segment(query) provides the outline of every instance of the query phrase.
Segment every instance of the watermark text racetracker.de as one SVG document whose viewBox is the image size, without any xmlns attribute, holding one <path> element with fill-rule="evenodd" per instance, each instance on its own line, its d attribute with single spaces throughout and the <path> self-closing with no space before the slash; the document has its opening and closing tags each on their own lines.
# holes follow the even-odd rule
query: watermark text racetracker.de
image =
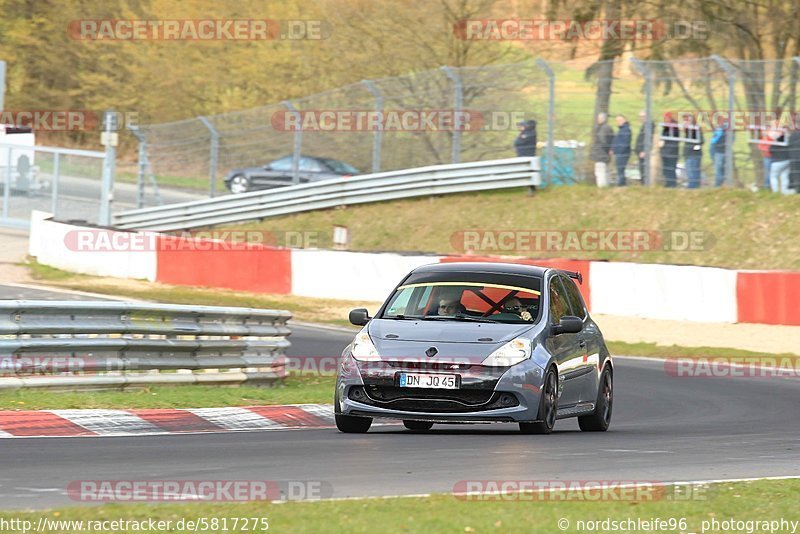
<svg viewBox="0 0 800 534">
<path fill-rule="evenodd" d="M 73 229 L 64 234 L 63 243 L 67 250 L 78 252 L 139 252 L 162 251 L 166 252 L 219 251 L 258 251 L 265 247 L 306 248 L 315 248 L 320 247 L 321 231 L 272 231 L 250 230 L 216 230 L 184 232 L 131 232 L 100 229 Z"/>
<path fill-rule="evenodd" d="M 333 497 L 333 488 L 330 482 L 317 480 L 291 481 L 259 480 L 74 480 L 67 485 L 67 495 L 71 500 L 81 502 L 174 502 L 187 501 L 228 502 L 318 500 Z"/>
<path fill-rule="evenodd" d="M 624 502 L 689 501 L 706 501 L 711 487 L 706 484 L 684 483 L 666 483 L 658 481 L 636 480 L 537 480 L 505 479 L 503 480 L 461 480 L 454 485 L 452 493 L 459 500 L 483 502 L 487 501 L 556 502 L 599 502 L 603 501 Z"/>
<path fill-rule="evenodd" d="M 313 109 L 293 111 L 280 110 L 273 113 L 270 120 L 273 130 L 284 132 L 304 131 L 317 132 L 371 132 L 375 131 L 396 132 L 470 132 L 507 131 L 517 129 L 520 122 L 531 118 L 523 111 L 457 109 L 421 109 Z"/>
<path fill-rule="evenodd" d="M 252 41 L 279 40 L 321 40 L 330 37 L 333 26 L 322 20 L 279 20 L 264 19 L 82 19 L 69 21 L 66 32 L 70 38 L 83 41 Z"/>
<path fill-rule="evenodd" d="M 743 358 L 717 357 L 678 357 L 665 360 L 664 367 L 666 374 L 673 377 L 684 378 L 794 378 L 800 377 L 800 357 L 762 356 Z"/>
<path fill-rule="evenodd" d="M 708 39 L 710 32 L 709 24 L 705 21 L 638 19 L 551 20 L 547 19 L 464 19 L 454 23 L 453 30 L 456 37 L 463 40 L 479 40 L 542 41 L 551 40 L 564 41 L 591 40 L 612 41 L 616 40 L 631 41 L 649 41 L 669 39 L 688 39 L 703 40 Z"/>
<path fill-rule="evenodd" d="M 542 229 L 500 230 L 470 230 L 454 232 L 450 237 L 451 246 L 459 252 L 493 253 L 528 252 L 585 252 L 589 251 L 638 252 L 668 251 L 677 252 L 700 251 L 708 250 L 714 243 L 714 235 L 708 232 L 697 230 L 674 230 L 666 231 L 614 229 L 566 230 Z"/>
</svg>

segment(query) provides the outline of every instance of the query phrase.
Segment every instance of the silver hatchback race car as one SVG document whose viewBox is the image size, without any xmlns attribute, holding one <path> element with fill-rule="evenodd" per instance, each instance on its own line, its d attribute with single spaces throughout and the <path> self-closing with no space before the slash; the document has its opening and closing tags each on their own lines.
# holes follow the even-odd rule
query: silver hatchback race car
<svg viewBox="0 0 800 534">
<path fill-rule="evenodd" d="M 335 393 L 335 417 L 338 430 L 349 433 L 367 432 L 374 417 L 400 419 L 410 430 L 427 431 L 434 423 L 517 422 L 523 433 L 550 434 L 558 418 L 576 417 L 583 431 L 605 431 L 609 427 L 613 403 L 613 364 L 600 330 L 590 316 L 575 281 L 583 282 L 579 273 L 519 264 L 477 263 L 444 263 L 422 266 L 410 272 L 371 319 L 366 309 L 351 310 L 350 322 L 363 327 L 342 353 Z"/>
</svg>

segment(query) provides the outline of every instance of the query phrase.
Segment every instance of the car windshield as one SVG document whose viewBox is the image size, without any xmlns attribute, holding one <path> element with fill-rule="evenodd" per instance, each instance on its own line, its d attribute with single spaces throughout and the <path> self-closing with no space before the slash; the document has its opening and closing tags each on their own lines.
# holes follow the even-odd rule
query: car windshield
<svg viewBox="0 0 800 534">
<path fill-rule="evenodd" d="M 457 281 L 414 283 L 400 286 L 391 297 L 380 318 L 387 319 L 415 319 L 424 320 L 492 322 L 520 324 L 537 322 L 539 315 L 540 291 L 536 288 L 485 282 Z"/>
<path fill-rule="evenodd" d="M 359 174 L 360 171 L 354 167 L 346 163 L 337 160 L 331 159 L 321 159 L 325 164 L 336 173 L 347 174 Z"/>
</svg>

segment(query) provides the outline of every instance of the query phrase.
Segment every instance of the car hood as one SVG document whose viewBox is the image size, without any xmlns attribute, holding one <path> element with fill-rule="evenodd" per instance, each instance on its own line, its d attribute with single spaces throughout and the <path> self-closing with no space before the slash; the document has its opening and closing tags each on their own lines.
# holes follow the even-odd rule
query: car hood
<svg viewBox="0 0 800 534">
<path fill-rule="evenodd" d="M 438 361 L 451 360 L 466 361 L 478 363 L 504 344 L 532 329 L 532 325 L 443 321 L 373 319 L 369 324 L 368 332 L 378 352 L 384 360 L 430 361 L 430 357 Z M 426 351 L 432 347 L 437 348 L 435 358 L 426 355 Z"/>
</svg>

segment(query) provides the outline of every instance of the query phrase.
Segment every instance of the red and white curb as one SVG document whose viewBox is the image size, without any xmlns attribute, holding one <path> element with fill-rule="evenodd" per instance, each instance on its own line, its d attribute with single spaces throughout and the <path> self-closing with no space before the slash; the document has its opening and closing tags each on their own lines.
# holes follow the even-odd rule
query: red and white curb
<svg viewBox="0 0 800 534">
<path fill-rule="evenodd" d="M 218 432 L 281 430 L 309 428 L 334 428 L 333 406 L 329 404 L 299 404 L 289 405 L 184 409 L 142 409 L 128 410 L 106 409 L 84 409 L 9 411 L 0 411 L 0 438 L 33 437 L 114 436 L 128 436 Z"/>
</svg>

